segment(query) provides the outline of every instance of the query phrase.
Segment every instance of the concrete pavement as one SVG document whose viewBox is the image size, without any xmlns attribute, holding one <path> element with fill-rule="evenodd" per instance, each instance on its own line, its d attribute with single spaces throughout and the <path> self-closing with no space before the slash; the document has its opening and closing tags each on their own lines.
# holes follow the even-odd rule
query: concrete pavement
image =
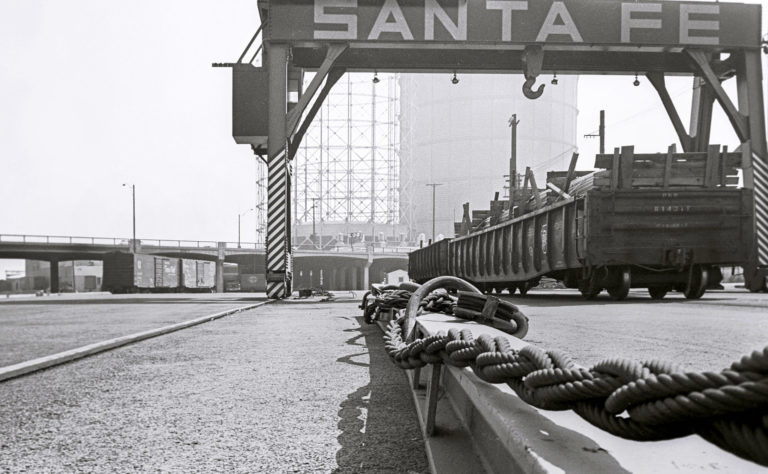
<svg viewBox="0 0 768 474">
<path fill-rule="evenodd" d="M 355 303 L 307 303 L 299 304 L 274 304 L 0 384 L 0 471 L 93 472 L 157 471 L 169 472 L 426 472 L 427 461 L 404 375 L 386 358 L 379 329 L 363 324 Z"/>
</svg>

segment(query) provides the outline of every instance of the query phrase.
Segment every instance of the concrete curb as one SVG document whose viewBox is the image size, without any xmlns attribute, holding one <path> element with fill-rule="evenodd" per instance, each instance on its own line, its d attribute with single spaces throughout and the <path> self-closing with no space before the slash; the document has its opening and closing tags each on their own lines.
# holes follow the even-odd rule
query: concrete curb
<svg viewBox="0 0 768 474">
<path fill-rule="evenodd" d="M 25 375 L 30 373 L 110 350 L 116 348 L 180 330 L 225 317 L 234 314 L 257 308 L 272 301 L 264 301 L 256 304 L 235 308 L 175 324 L 103 341 L 47 356 L 0 368 L 0 382 Z"/>
<path fill-rule="evenodd" d="M 472 472 L 504 473 L 509 472 L 537 473 L 594 472 L 695 472 L 709 471 L 730 472 L 756 472 L 760 466 L 727 452 L 697 436 L 643 443 L 617 437 L 591 424 L 571 410 L 555 411 L 536 408 L 523 401 L 508 384 L 491 384 L 479 379 L 469 367 L 445 366 L 440 378 L 434 436 L 425 438 L 427 449 L 432 449 L 435 473 Z M 519 350 L 529 344 L 493 328 L 446 315 L 425 312 L 417 322 L 418 331 L 424 336 L 452 329 L 471 329 L 476 340 L 481 334 L 506 338 L 512 348 Z M 442 459 L 461 449 L 478 457 L 481 461 L 468 469 L 457 468 L 457 461 Z M 461 438 L 462 431 L 468 441 L 463 446 L 438 450 L 452 435 L 458 442 Z M 425 391 L 413 390 L 418 400 L 426 405 L 427 387 Z M 422 383 L 431 379 L 422 369 L 420 373 Z M 441 405 L 446 407 L 441 414 Z"/>
<path fill-rule="evenodd" d="M 413 403 L 423 439 L 424 447 L 431 473 L 436 474 L 464 473 L 469 472 L 486 472 L 484 460 L 479 457 L 468 431 L 460 424 L 463 420 L 459 417 L 453 404 L 437 403 L 437 417 L 441 419 L 440 436 L 430 436 L 426 435 L 427 403 L 427 382 L 429 378 L 428 374 L 422 372 L 418 389 L 412 385 L 414 370 L 405 370 L 404 374 L 411 393 Z M 383 333 L 386 331 L 389 321 L 375 321 Z"/>
</svg>

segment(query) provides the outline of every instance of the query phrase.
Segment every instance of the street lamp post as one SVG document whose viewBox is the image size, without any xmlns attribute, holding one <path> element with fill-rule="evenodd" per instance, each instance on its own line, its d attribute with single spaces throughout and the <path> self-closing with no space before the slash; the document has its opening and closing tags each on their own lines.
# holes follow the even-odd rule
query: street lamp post
<svg viewBox="0 0 768 474">
<path fill-rule="evenodd" d="M 316 240 L 316 223 L 315 210 L 317 205 L 317 201 L 319 201 L 323 198 L 314 197 L 310 199 L 313 201 L 312 208 L 312 236 L 311 240 L 314 248 L 318 248 Z"/>
<path fill-rule="evenodd" d="M 241 216 L 242 216 L 249 212 L 255 210 L 252 208 L 238 214 L 238 234 L 237 247 L 241 249 Z"/>
<path fill-rule="evenodd" d="M 432 242 L 435 243 L 435 205 L 436 187 L 441 185 L 444 183 L 429 183 L 425 185 L 432 187 Z"/>
<path fill-rule="evenodd" d="M 136 213 L 135 184 L 130 184 L 130 185 L 132 192 L 132 243 L 131 248 L 133 253 L 136 253 L 137 248 L 136 245 Z M 129 185 L 129 184 L 123 182 L 122 186 L 125 187 Z"/>
</svg>

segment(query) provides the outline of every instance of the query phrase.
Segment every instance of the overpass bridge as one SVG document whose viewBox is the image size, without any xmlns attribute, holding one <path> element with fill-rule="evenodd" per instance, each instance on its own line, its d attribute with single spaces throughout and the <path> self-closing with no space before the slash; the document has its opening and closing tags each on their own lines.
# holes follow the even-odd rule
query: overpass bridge
<svg viewBox="0 0 768 474">
<path fill-rule="evenodd" d="M 371 280 L 379 281 L 383 275 L 397 269 L 407 269 L 408 252 L 414 248 L 358 244 L 328 246 L 322 249 L 296 249 L 294 257 L 294 276 L 297 288 L 322 286 L 326 289 L 366 289 Z M 58 262 L 78 260 L 103 260 L 105 254 L 113 252 L 131 253 L 134 242 L 128 238 L 11 234 L 0 234 L 0 259 L 25 259 L 46 261 L 51 264 L 50 282 L 52 292 L 58 292 Z M 223 274 L 223 263 L 235 263 L 251 274 L 265 274 L 265 249 L 263 244 L 250 242 L 231 242 L 155 239 L 137 239 L 135 245 L 137 253 L 177 258 L 187 258 L 217 262 L 217 276 Z M 217 278 L 217 291 L 223 291 L 222 278 Z"/>
</svg>

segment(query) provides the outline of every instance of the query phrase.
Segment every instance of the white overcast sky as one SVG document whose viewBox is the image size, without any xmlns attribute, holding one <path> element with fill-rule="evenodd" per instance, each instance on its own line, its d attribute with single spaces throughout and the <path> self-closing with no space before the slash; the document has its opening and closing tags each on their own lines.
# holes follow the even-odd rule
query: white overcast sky
<svg viewBox="0 0 768 474">
<path fill-rule="evenodd" d="M 236 241 L 238 213 L 254 206 L 254 158 L 248 147 L 235 144 L 231 136 L 231 90 L 229 69 L 211 69 L 211 62 L 234 62 L 259 24 L 255 0 L 143 0 L 123 1 L 91 0 L 0 0 L 0 233 L 122 237 L 131 236 L 131 192 L 120 184 L 135 183 L 137 191 L 137 233 L 139 238 Z M 607 109 L 607 148 L 632 144 L 643 151 L 662 151 L 676 139 L 656 94 L 644 78 L 640 87 L 631 86 L 634 78 L 581 77 L 579 91 L 579 168 L 590 169 L 599 143 L 581 136 L 597 130 L 599 109 Z M 669 81 L 668 88 L 679 103 L 682 118 L 687 121 L 690 99 L 690 79 Z M 735 139 L 718 107 L 712 141 L 735 146 Z M 243 241 L 252 241 L 255 233 L 254 213 L 243 215 Z M 20 261 L 0 260 L 0 279 L 6 269 L 24 268 Z"/>
</svg>

